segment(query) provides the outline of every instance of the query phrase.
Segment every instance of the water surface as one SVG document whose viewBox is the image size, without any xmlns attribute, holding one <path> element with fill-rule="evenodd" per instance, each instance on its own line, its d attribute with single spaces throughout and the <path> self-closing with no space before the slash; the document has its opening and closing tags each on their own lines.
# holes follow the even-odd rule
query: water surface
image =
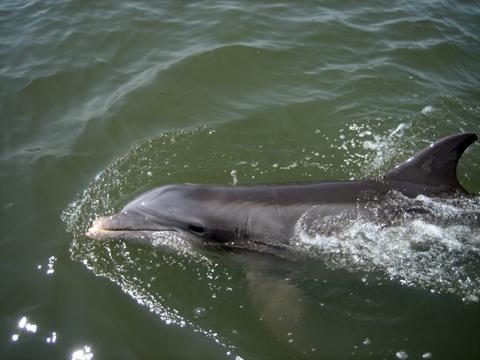
<svg viewBox="0 0 480 360">
<path fill-rule="evenodd" d="M 370 251 L 392 251 L 393 257 L 355 257 L 358 247 L 322 247 L 338 257 L 313 256 L 300 262 L 253 254 L 244 255 L 202 251 L 165 244 L 157 249 L 122 243 L 97 244 L 83 235 L 93 218 L 116 211 L 140 193 L 159 185 L 184 182 L 220 184 L 359 179 L 377 176 L 437 139 L 461 131 L 480 133 L 480 50 L 479 6 L 478 2 L 328 2 L 262 3 L 245 1 L 157 2 L 80 2 L 68 1 L 4 1 L 0 6 L 0 212 L 1 279 L 0 358 L 73 358 L 126 359 L 173 358 L 429 358 L 478 358 L 480 306 L 477 300 L 480 274 L 478 230 L 472 222 L 444 232 L 410 223 L 369 244 Z M 477 141 L 461 159 L 457 173 L 463 186 L 475 194 L 480 192 L 480 147 Z M 476 214 L 478 203 L 449 204 Z M 407 240 L 418 228 L 423 237 Z M 263 302 L 279 304 L 261 310 Z M 355 238 L 357 227 L 347 235 Z"/>
</svg>

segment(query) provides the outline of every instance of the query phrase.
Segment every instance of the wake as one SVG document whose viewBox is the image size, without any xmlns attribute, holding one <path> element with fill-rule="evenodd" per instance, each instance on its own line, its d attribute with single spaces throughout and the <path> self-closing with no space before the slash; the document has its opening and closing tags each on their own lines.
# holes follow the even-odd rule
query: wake
<svg viewBox="0 0 480 360">
<path fill-rule="evenodd" d="M 480 295 L 480 199 L 469 197 L 450 199 L 438 199 L 419 196 L 414 199 L 410 199 L 395 191 L 391 191 L 383 197 L 375 199 L 359 211 L 349 211 L 333 216 L 320 217 L 315 215 L 315 208 L 310 209 L 297 223 L 296 236 L 291 245 L 312 257 L 320 259 L 331 269 L 344 268 L 350 271 L 382 271 L 403 284 L 428 289 L 434 292 L 444 292 L 459 295 L 466 302 L 479 302 Z"/>
</svg>

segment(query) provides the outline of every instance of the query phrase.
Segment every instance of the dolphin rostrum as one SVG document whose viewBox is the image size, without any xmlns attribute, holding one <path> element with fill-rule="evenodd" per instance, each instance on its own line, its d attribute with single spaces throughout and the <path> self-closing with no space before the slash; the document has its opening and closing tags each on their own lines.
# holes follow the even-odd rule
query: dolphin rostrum
<svg viewBox="0 0 480 360">
<path fill-rule="evenodd" d="M 381 196 L 391 190 L 397 191 L 410 198 L 422 195 L 433 197 L 468 195 L 469 193 L 458 182 L 456 174 L 457 163 L 463 153 L 478 137 L 473 133 L 462 133 L 449 136 L 432 144 L 406 161 L 396 166 L 378 178 L 356 181 L 324 181 L 295 183 L 234 186 L 218 186 L 191 184 L 168 185 L 155 188 L 139 196 L 128 204 L 117 214 L 96 219 L 86 235 L 96 240 L 123 239 L 139 242 L 146 242 L 154 233 L 165 231 L 176 232 L 182 237 L 197 245 L 220 245 L 224 247 L 262 249 L 270 247 L 286 247 L 294 235 L 296 223 L 304 213 L 313 207 L 318 216 L 336 215 L 346 211 L 358 211 L 373 197 Z"/>
</svg>

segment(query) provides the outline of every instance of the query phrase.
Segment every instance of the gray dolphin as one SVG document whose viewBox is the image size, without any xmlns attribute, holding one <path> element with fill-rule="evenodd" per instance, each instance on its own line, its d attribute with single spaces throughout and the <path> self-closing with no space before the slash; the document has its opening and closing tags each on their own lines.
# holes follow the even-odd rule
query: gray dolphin
<svg viewBox="0 0 480 360">
<path fill-rule="evenodd" d="M 295 226 L 302 215 L 315 206 L 315 213 L 319 216 L 336 215 L 346 211 L 358 211 L 373 197 L 381 196 L 391 190 L 395 190 L 410 198 L 422 195 L 434 197 L 445 196 L 450 197 L 469 194 L 458 182 L 456 174 L 457 163 L 462 154 L 478 137 L 473 133 L 462 133 L 449 136 L 432 144 L 409 159 L 376 178 L 358 181 L 328 181 L 276 184 L 268 184 L 237 186 L 216 186 L 192 184 L 168 185 L 155 188 L 141 195 L 129 203 L 116 215 L 96 219 L 86 235 L 96 240 L 123 239 L 140 242 L 147 242 L 155 232 L 166 231 L 176 232 L 182 237 L 197 245 L 248 248 L 262 250 L 274 247 L 288 247 L 289 241 L 294 236 Z"/>
</svg>

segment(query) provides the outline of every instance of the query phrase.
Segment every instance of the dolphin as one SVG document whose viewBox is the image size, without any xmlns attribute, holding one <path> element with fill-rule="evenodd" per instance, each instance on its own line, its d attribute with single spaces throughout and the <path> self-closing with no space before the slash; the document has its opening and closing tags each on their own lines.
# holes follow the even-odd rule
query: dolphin
<svg viewBox="0 0 480 360">
<path fill-rule="evenodd" d="M 397 191 L 410 198 L 420 195 L 431 197 L 455 197 L 469 194 L 459 183 L 456 174 L 457 164 L 462 154 L 478 137 L 472 133 L 461 133 L 446 137 L 432 144 L 409 159 L 376 178 L 357 181 L 329 181 L 233 186 L 220 186 L 193 184 L 182 184 L 159 186 L 139 196 L 129 203 L 117 214 L 96 219 L 85 235 L 96 240 L 116 239 L 145 243 L 157 232 L 175 232 L 181 237 L 196 245 L 264 250 L 270 248 L 286 248 L 294 235 L 297 222 L 309 209 L 315 207 L 315 213 L 319 216 L 337 215 L 345 211 L 359 211 L 374 197 L 378 198 L 390 191 Z"/>
</svg>

